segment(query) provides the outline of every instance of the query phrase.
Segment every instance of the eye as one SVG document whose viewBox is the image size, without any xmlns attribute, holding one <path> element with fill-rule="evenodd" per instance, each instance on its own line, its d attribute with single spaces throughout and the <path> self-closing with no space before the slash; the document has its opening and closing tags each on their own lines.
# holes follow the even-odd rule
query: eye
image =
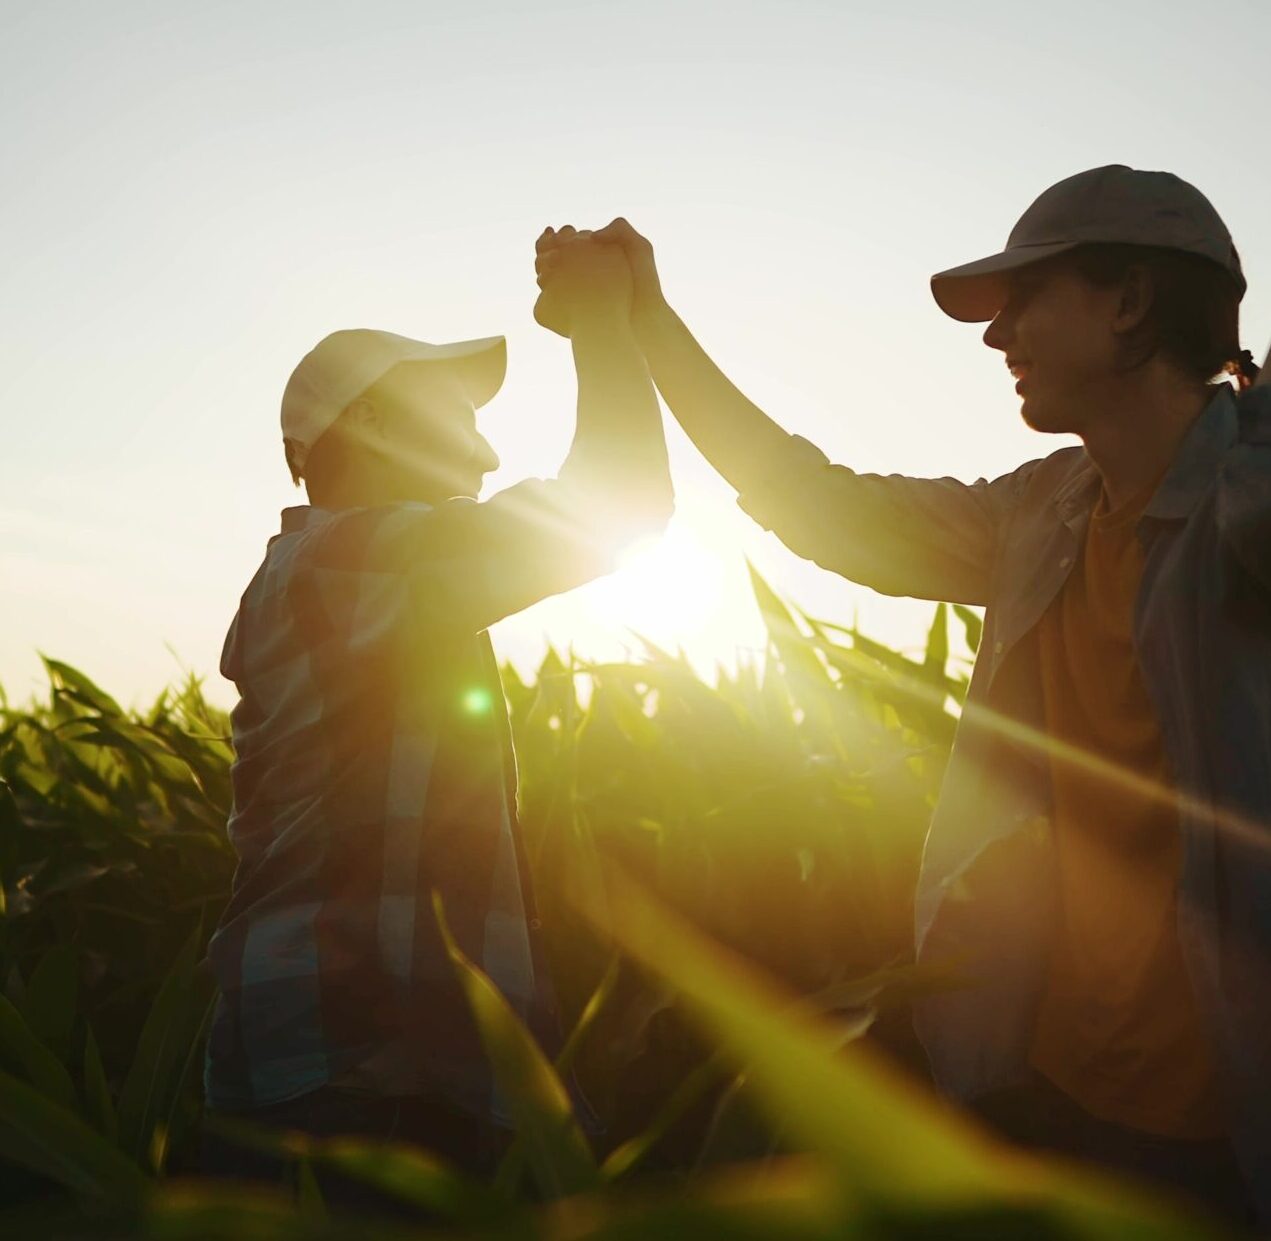
<svg viewBox="0 0 1271 1241">
<path fill-rule="evenodd" d="M 1013 314 L 1017 314 L 1024 309 L 1035 296 L 1041 287 L 1042 281 L 1039 277 L 1031 274 L 1016 276 L 1011 282 L 1006 303 L 1003 309 Z"/>
</svg>

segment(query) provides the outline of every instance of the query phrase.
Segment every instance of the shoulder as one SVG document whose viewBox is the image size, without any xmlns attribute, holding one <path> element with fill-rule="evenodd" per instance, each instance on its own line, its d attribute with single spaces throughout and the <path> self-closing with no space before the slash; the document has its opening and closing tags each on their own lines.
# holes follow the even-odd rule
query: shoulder
<svg viewBox="0 0 1271 1241">
<path fill-rule="evenodd" d="M 1218 473 L 1214 509 L 1219 538 L 1230 556 L 1252 576 L 1271 587 L 1271 387 L 1263 387 L 1245 393 L 1240 402 L 1240 424 L 1237 440 L 1225 455 Z"/>
<path fill-rule="evenodd" d="M 1018 499 L 1036 504 L 1061 497 L 1072 488 L 1078 490 L 1090 481 L 1094 473 L 1094 468 L 1084 448 L 1080 446 L 1069 446 L 1057 450 L 1046 456 L 1024 463 L 1014 473 Z"/>
<path fill-rule="evenodd" d="M 1238 403 L 1238 423 L 1235 441 L 1224 455 L 1219 472 L 1218 489 L 1220 506 L 1224 504 L 1240 507 L 1271 504 L 1271 385 L 1253 389 L 1241 396 Z"/>
</svg>

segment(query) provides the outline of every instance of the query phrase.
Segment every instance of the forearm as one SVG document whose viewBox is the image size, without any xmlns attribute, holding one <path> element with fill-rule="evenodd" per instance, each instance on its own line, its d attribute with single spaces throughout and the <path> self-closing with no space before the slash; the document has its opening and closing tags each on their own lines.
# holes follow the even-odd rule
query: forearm
<svg viewBox="0 0 1271 1241">
<path fill-rule="evenodd" d="M 587 492 L 596 507 L 599 521 L 637 530 L 660 530 L 671 514 L 673 496 L 661 412 L 648 368 L 624 309 L 580 315 L 571 340 L 578 382 L 577 430 L 560 478 Z"/>
<path fill-rule="evenodd" d="M 663 302 L 656 309 L 640 317 L 636 325 L 637 337 L 656 386 L 679 423 L 703 455 L 730 484 L 743 493 L 762 480 L 775 455 L 787 442 L 787 434 L 733 384 L 708 355 L 676 313 Z"/>
</svg>

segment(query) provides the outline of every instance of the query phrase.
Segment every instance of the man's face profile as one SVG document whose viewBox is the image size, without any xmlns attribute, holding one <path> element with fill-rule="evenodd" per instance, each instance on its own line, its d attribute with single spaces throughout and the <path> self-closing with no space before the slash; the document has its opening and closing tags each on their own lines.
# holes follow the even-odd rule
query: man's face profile
<svg viewBox="0 0 1271 1241">
<path fill-rule="evenodd" d="M 364 397 L 374 408 L 376 449 L 385 460 L 417 482 L 419 499 L 430 501 L 458 496 L 477 497 L 485 474 L 498 467 L 498 456 L 476 427 L 474 405 L 459 377 L 446 365 L 424 361 L 399 363 L 368 390 Z"/>
<path fill-rule="evenodd" d="M 984 344 L 1003 353 L 1022 401 L 1021 416 L 1035 430 L 1053 433 L 1082 433 L 1091 395 L 1117 371 L 1118 341 L 1112 325 L 1120 290 L 1097 288 L 1077 272 L 1061 264 L 1041 264 L 1011 274 L 1007 301 L 984 333 Z"/>
</svg>

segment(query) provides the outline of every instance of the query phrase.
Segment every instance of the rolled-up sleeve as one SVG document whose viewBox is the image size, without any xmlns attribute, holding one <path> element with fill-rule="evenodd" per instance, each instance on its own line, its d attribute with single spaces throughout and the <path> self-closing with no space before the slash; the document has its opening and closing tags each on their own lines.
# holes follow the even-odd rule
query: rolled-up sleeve
<svg viewBox="0 0 1271 1241">
<path fill-rule="evenodd" d="M 830 462 L 822 452 L 802 437 L 791 436 L 767 459 L 762 476 L 739 496 L 738 504 L 761 525 L 776 534 L 792 551 L 842 576 L 885 594 L 981 605 L 988 605 L 1000 532 L 1021 491 L 1024 475 L 1033 462 L 999 478 L 969 484 L 953 478 L 922 479 L 899 475 L 862 474 Z"/>
</svg>

